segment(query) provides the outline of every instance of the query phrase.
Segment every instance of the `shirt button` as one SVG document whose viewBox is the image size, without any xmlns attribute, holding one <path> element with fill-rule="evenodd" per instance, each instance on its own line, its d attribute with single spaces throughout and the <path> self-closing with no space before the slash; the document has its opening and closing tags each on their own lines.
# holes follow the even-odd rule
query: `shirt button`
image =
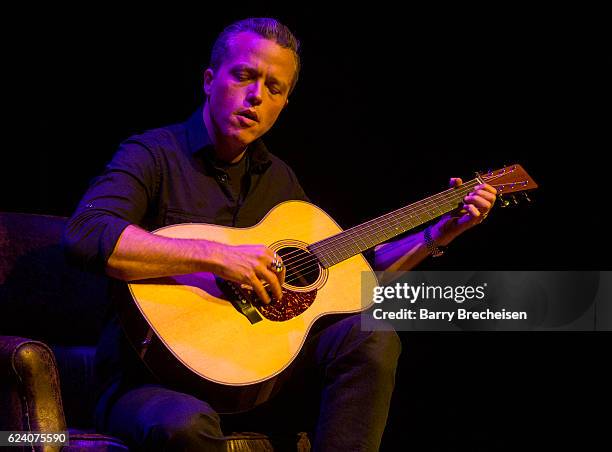
<svg viewBox="0 0 612 452">
<path fill-rule="evenodd" d="M 218 176 L 218 180 L 222 183 L 227 183 L 228 179 L 228 176 L 225 174 Z"/>
</svg>

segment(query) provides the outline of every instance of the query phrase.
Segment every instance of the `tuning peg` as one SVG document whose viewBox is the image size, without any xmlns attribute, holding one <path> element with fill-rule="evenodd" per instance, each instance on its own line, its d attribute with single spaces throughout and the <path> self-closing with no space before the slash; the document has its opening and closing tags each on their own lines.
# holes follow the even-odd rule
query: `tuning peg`
<svg viewBox="0 0 612 452">
<path fill-rule="evenodd" d="M 531 200 L 526 192 L 522 192 L 522 195 L 525 201 L 526 200 L 528 202 L 532 202 L 532 200 Z"/>
<path fill-rule="evenodd" d="M 510 196 L 512 201 L 515 206 L 519 204 L 519 202 L 514 194 L 513 194 Z"/>
<path fill-rule="evenodd" d="M 504 195 L 499 195 L 498 198 L 500 203 L 500 207 L 503 208 L 505 208 L 509 206 L 510 202 L 511 201 L 509 201 L 502 196 Z"/>
</svg>

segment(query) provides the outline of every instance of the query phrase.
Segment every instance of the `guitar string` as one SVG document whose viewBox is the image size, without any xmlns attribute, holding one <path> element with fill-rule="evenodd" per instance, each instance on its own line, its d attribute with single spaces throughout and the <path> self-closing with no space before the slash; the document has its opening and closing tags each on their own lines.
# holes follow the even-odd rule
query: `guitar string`
<svg viewBox="0 0 612 452">
<path fill-rule="evenodd" d="M 470 189 L 469 185 L 473 184 L 471 188 L 475 187 L 479 183 L 478 178 L 475 178 L 458 187 L 452 187 L 442 192 L 419 201 L 412 204 L 396 210 L 357 226 L 351 228 L 343 232 L 345 233 L 360 228 L 368 223 L 375 222 L 389 216 L 399 213 L 403 215 L 404 211 L 417 206 L 420 204 L 427 206 L 435 202 L 437 197 L 442 197 L 447 195 L 449 191 L 451 195 L 457 190 L 466 188 Z M 516 171 L 513 167 L 510 171 L 497 174 L 498 175 L 491 175 L 481 176 L 484 182 L 492 181 L 499 178 Z M 318 244 L 328 245 L 327 243 L 323 243 L 344 234 L 340 233 L 335 236 L 330 237 L 310 245 L 310 249 Z"/>
<path fill-rule="evenodd" d="M 461 191 L 468 193 L 471 188 L 471 184 L 477 185 L 479 179 L 475 179 L 462 185 L 461 189 L 458 193 L 456 188 L 451 188 L 445 191 L 427 198 L 426 199 L 389 213 L 369 221 L 359 226 L 359 231 L 351 230 L 352 228 L 339 234 L 342 238 L 334 237 L 336 236 L 315 243 L 315 245 L 330 247 L 331 243 L 324 243 L 330 239 L 338 239 L 335 241 L 341 241 L 346 242 L 353 235 L 361 233 L 363 227 L 368 223 L 376 221 L 378 223 L 385 217 L 390 216 L 392 221 L 403 221 L 402 215 L 405 219 L 408 210 L 419 206 L 419 210 L 412 213 L 412 216 L 423 212 L 425 207 L 429 207 L 437 202 L 438 202 L 438 206 L 445 204 L 454 197 L 457 198 L 464 196 Z M 312 265 L 307 272 L 300 272 L 302 276 L 312 273 L 314 270 L 318 270 L 319 262 L 313 255 L 308 254 L 304 257 L 302 256 L 296 261 L 292 259 L 286 259 L 287 256 L 304 251 L 302 250 L 296 250 L 286 255 L 284 259 L 288 270 L 287 275 L 289 276 L 296 275 L 306 265 Z M 483 180 L 490 181 L 503 176 L 508 173 L 501 173 L 497 175 L 483 177 Z M 376 224 L 368 232 L 378 228 L 378 232 L 383 229 L 388 229 L 388 225 L 380 225 Z M 286 282 L 291 282 L 296 281 L 296 280 L 300 278 L 286 279 Z M 446 196 L 445 193 L 452 190 L 452 196 Z M 522 181 L 522 185 L 527 185 L 529 181 Z M 306 261 L 306 262 L 296 267 L 295 264 Z M 328 257 L 330 253 L 325 253 L 323 257 Z M 513 183 L 511 184 L 503 184 L 506 185 L 515 185 L 518 183 Z M 312 245 L 308 248 L 312 251 Z M 441 203 L 437 201 L 444 199 Z M 496 185 L 500 186 L 501 184 Z"/>
<path fill-rule="evenodd" d="M 342 232 L 336 235 L 313 244 L 308 247 L 311 252 L 316 253 L 322 247 L 336 246 L 339 244 L 343 245 L 355 242 L 354 236 L 358 235 L 362 242 L 368 239 L 372 238 L 372 233 L 379 233 L 383 231 L 395 230 L 397 226 L 402 224 L 407 217 L 418 216 L 424 212 L 431 210 L 432 206 L 439 207 L 447 204 L 453 198 L 461 199 L 464 194 L 469 192 L 470 188 L 466 185 L 465 189 L 457 191 L 453 190 L 453 196 L 447 196 L 444 200 L 438 199 L 430 199 L 426 204 L 419 207 L 416 211 L 417 203 L 414 203 L 401 209 L 391 212 L 393 218 L 387 218 L 387 224 L 380 224 L 385 217 L 391 216 L 390 214 L 386 214 L 355 227 Z M 303 251 L 299 250 L 287 254 L 283 259 L 286 265 L 295 264 L 305 259 L 304 257 L 295 261 L 292 259 L 286 259 L 287 256 Z M 332 254 L 336 254 L 333 250 L 329 252 L 319 253 L 318 255 L 325 258 Z M 373 225 L 367 225 L 372 222 L 377 222 Z M 369 234 L 369 238 L 364 236 Z"/>
<path fill-rule="evenodd" d="M 391 216 L 398 213 L 404 215 L 407 209 L 416 207 L 420 204 L 424 204 L 422 207 L 435 203 L 437 197 L 440 197 L 450 191 L 456 195 L 456 191 L 458 188 L 451 187 L 443 192 L 399 209 L 354 227 L 340 233 L 336 235 L 312 244 L 308 247 L 310 251 L 317 252 L 314 248 L 316 246 L 324 246 L 329 247 L 331 244 L 330 239 L 342 240 L 351 239 L 353 235 L 361 233 L 362 228 L 369 223 L 374 222 L 379 222 L 386 216 Z M 514 168 L 509 171 L 493 175 L 485 175 L 481 176 L 484 182 L 489 182 L 514 172 L 516 169 Z M 467 188 L 469 192 L 469 185 L 479 183 L 478 179 L 474 179 L 462 185 L 461 188 L 463 189 Z M 287 254 L 282 258 L 284 259 L 301 250 L 298 250 Z M 388 228 L 388 224 L 386 225 L 377 226 L 379 230 Z M 528 181 L 511 183 L 515 186 L 517 183 L 528 184 Z M 392 220 L 397 222 L 397 217 Z M 349 232 L 353 229 L 353 233 Z M 371 230 L 365 232 L 373 232 Z"/>
<path fill-rule="evenodd" d="M 335 236 L 316 243 L 309 246 L 309 251 L 322 259 L 326 259 L 331 256 L 333 257 L 337 254 L 343 255 L 339 248 L 344 245 L 354 246 L 356 235 L 363 242 L 372 238 L 372 235 L 384 231 L 396 231 L 398 226 L 403 224 L 408 215 L 411 218 L 429 210 L 434 205 L 437 207 L 448 204 L 448 201 L 454 197 L 459 199 L 465 194 L 469 192 L 469 187 L 465 186 L 467 190 L 457 191 L 453 192 L 453 197 L 448 197 L 444 202 L 436 203 L 437 200 L 430 201 L 427 206 L 420 206 L 418 210 L 413 210 L 416 206 L 413 204 L 402 209 L 402 212 L 394 211 L 394 217 L 387 219 L 387 224 L 379 224 L 384 216 L 374 219 L 377 224 L 371 225 L 364 227 L 367 223 L 360 225 L 358 230 L 353 228 L 339 233 L 340 237 Z M 287 266 L 293 264 L 293 268 L 297 270 L 296 264 L 305 260 L 310 260 L 301 266 L 312 263 L 309 254 L 290 259 L 282 258 Z M 328 248 L 332 246 L 337 246 L 336 250 L 332 250 L 320 253 L 319 249 L 324 247 Z M 298 250 L 291 253 L 293 254 L 302 250 Z M 402 233 L 410 229 L 406 229 L 399 233 Z M 366 249 L 372 247 L 367 245 Z M 391 238 L 391 235 L 385 239 Z M 328 239 L 336 239 L 331 241 Z M 317 249 L 312 245 L 316 245 Z"/>
<path fill-rule="evenodd" d="M 443 192 L 414 203 L 378 217 L 370 220 L 360 225 L 352 227 L 335 235 L 309 245 L 309 250 L 313 252 L 315 247 L 327 246 L 331 246 L 332 242 L 337 241 L 344 241 L 347 239 L 352 239 L 354 235 L 363 235 L 363 232 L 369 233 L 378 228 L 380 230 L 385 228 L 392 221 L 402 221 L 408 214 L 417 215 L 424 212 L 432 205 L 440 206 L 445 203 L 440 203 L 436 204 L 437 199 L 432 199 L 447 192 Z M 469 192 L 470 187 L 462 187 L 459 193 L 453 188 L 453 196 L 449 196 L 444 200 L 447 202 L 454 197 L 460 197 L 465 193 Z M 286 257 L 300 251 L 294 251 L 285 256 L 283 259 L 287 263 Z M 386 225 L 379 225 L 384 219 L 389 220 Z M 369 223 L 376 223 L 373 228 Z M 414 212 L 407 212 L 417 208 Z"/>
<path fill-rule="evenodd" d="M 434 210 L 449 203 L 449 201 L 459 200 L 473 188 L 466 185 L 465 188 L 454 190 L 448 195 L 435 195 L 427 199 L 427 202 L 421 201 L 402 208 L 369 221 L 361 225 L 356 226 L 334 236 L 322 240 L 310 246 L 310 250 L 315 246 L 319 247 L 323 246 L 328 247 L 339 241 L 346 241 L 346 239 L 352 239 L 354 235 L 360 235 L 362 231 L 369 233 L 388 229 L 389 226 L 394 227 L 405 220 L 409 216 L 417 216 L 430 210 Z M 387 224 L 380 224 L 385 220 Z"/>
<path fill-rule="evenodd" d="M 287 275 L 291 276 L 297 274 L 299 270 L 304 270 L 303 267 L 309 265 L 313 265 L 309 268 L 313 270 L 301 273 L 301 276 L 303 276 L 313 272 L 313 271 L 318 270 L 319 263 L 316 258 L 309 254 L 304 257 L 292 263 L 295 264 L 301 262 L 306 261 L 298 267 L 294 265 L 291 269 L 291 272 L 288 271 Z M 500 186 L 521 184 L 525 186 L 530 182 L 526 180 L 520 182 L 509 184 L 498 184 L 492 186 Z M 504 174 L 493 176 L 489 176 L 487 180 L 495 179 L 504 175 Z M 288 279 L 285 281 L 290 282 L 297 280 L 295 279 Z M 302 251 L 301 249 L 296 251 L 289 254 L 292 254 Z M 328 254 L 323 257 L 328 257 L 329 253 Z M 468 183 L 465 184 L 467 187 Z M 379 220 L 380 218 L 374 219 Z M 348 232 L 348 230 L 343 232 Z M 305 269 L 309 269 L 308 267 Z"/>
<path fill-rule="evenodd" d="M 458 191 L 453 190 L 453 196 L 445 198 L 446 203 L 443 202 L 436 204 L 436 200 L 429 199 L 428 206 L 420 206 L 419 210 L 412 212 L 406 212 L 407 207 L 415 208 L 414 204 L 401 209 L 402 212 L 396 211 L 391 213 L 396 215 L 389 221 L 398 223 L 396 224 L 401 224 L 407 215 L 418 215 L 426 210 L 424 207 L 431 207 L 434 203 L 438 206 L 446 204 L 450 199 L 455 198 L 459 199 L 463 196 L 462 192 L 468 193 L 470 189 L 469 184 L 465 184 L 465 189 Z M 319 261 L 311 254 L 307 254 L 306 256 L 300 256 L 300 258 L 291 259 L 287 260 L 283 259 L 288 270 L 291 266 L 292 274 L 296 274 L 298 271 L 302 270 L 304 266 L 313 265 L 309 268 L 318 268 Z M 361 233 L 356 231 L 351 231 L 352 228 L 339 234 L 343 235 L 342 239 L 343 244 L 347 242 L 355 235 L 359 235 Z M 369 233 L 376 229 L 381 230 L 389 230 L 389 225 L 381 225 L 383 226 L 375 225 L 370 227 Z M 330 253 L 323 253 L 321 257 L 325 258 L 329 256 Z M 377 218 L 373 220 L 379 221 L 385 216 L 390 216 L 387 214 L 382 217 Z M 299 252 L 304 250 L 293 251 L 292 254 Z M 325 243 L 324 246 L 330 246 L 330 243 Z M 360 229 L 366 224 L 366 223 L 360 225 Z M 288 278 L 287 282 L 293 281 L 296 279 L 290 280 Z M 297 267 L 297 263 L 303 263 Z M 334 245 L 338 245 L 338 243 L 334 243 Z M 318 244 L 322 242 L 317 242 Z"/>
</svg>

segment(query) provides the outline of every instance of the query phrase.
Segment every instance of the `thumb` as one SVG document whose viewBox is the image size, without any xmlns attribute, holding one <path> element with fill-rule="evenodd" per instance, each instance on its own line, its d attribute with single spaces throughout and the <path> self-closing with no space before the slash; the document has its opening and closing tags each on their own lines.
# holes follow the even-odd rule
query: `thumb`
<svg viewBox="0 0 612 452">
<path fill-rule="evenodd" d="M 463 183 L 461 178 L 451 178 L 449 183 L 450 187 L 456 187 L 460 186 Z"/>
</svg>

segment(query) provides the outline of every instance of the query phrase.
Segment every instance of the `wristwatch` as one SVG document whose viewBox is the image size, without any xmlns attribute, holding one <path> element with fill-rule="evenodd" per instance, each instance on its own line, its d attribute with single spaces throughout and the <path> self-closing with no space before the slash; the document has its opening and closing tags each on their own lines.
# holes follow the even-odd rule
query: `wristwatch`
<svg viewBox="0 0 612 452">
<path fill-rule="evenodd" d="M 424 230 L 424 237 L 427 248 L 432 257 L 439 257 L 443 255 L 447 247 L 441 245 L 437 245 L 432 238 L 431 233 L 431 225 Z"/>
</svg>

